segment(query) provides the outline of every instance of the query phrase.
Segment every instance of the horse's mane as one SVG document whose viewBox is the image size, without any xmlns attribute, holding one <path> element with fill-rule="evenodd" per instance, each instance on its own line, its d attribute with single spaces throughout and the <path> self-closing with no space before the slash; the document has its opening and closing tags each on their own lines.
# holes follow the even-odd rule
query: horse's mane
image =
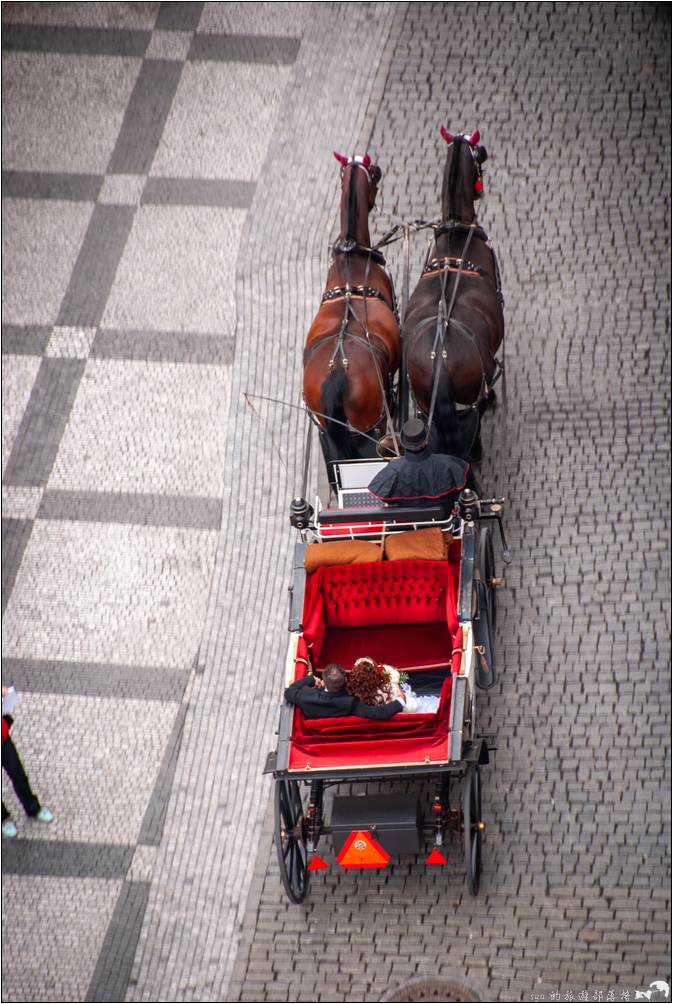
<svg viewBox="0 0 673 1004">
<path fill-rule="evenodd" d="M 348 222 L 347 227 L 346 239 L 355 239 L 357 223 L 357 212 L 356 214 L 357 203 L 355 187 L 355 181 L 356 171 L 353 166 L 350 173 L 347 197 L 347 218 Z"/>
<path fill-rule="evenodd" d="M 452 154 L 450 162 L 448 158 L 445 167 L 443 186 L 446 193 L 447 207 L 448 215 L 451 216 L 455 209 L 455 201 L 456 191 L 460 166 L 460 155 L 462 150 L 463 142 L 455 139 L 452 145 Z"/>
</svg>

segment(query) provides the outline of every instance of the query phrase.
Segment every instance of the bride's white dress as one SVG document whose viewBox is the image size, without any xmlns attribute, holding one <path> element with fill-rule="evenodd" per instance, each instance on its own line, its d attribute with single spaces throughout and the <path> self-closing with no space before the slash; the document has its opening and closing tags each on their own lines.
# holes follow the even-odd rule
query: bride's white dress
<svg viewBox="0 0 673 1004">
<path fill-rule="evenodd" d="M 407 713 L 428 714 L 433 714 L 437 711 L 439 704 L 440 696 L 428 695 L 416 695 L 411 688 L 408 683 L 404 682 L 399 685 L 406 695 L 406 702 L 403 710 Z"/>
</svg>

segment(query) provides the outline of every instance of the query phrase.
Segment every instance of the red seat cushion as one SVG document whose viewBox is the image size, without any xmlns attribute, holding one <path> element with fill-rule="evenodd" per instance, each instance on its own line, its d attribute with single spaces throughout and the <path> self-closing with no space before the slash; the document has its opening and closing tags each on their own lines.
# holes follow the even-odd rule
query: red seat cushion
<svg viewBox="0 0 673 1004">
<path fill-rule="evenodd" d="M 314 662 L 323 665 L 327 662 L 321 651 L 326 631 L 345 629 L 429 624 L 444 625 L 453 636 L 458 627 L 456 604 L 459 572 L 459 554 L 449 561 L 409 560 L 367 563 L 356 565 L 322 567 L 308 577 L 305 596 L 303 624 L 306 641 L 311 646 Z M 433 629 L 433 639 L 438 639 L 443 630 Z M 389 661 L 395 666 L 400 660 L 392 656 Z M 426 643 L 434 652 L 435 640 Z M 404 648 L 415 646 L 414 638 Z M 418 662 L 437 661 L 429 658 Z M 401 638 L 404 632 L 394 632 Z"/>
</svg>

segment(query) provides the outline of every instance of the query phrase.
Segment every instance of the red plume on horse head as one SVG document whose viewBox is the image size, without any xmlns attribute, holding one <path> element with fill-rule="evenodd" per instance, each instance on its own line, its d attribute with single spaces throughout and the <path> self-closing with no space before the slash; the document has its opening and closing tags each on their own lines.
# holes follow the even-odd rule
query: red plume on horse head
<svg viewBox="0 0 673 1004">
<path fill-rule="evenodd" d="M 447 131 L 444 126 L 440 126 L 440 134 L 447 144 L 451 144 L 456 138 L 457 136 Z M 479 142 L 480 136 L 479 130 L 475 130 L 469 137 L 465 137 L 470 146 L 474 147 Z"/>
<path fill-rule="evenodd" d="M 369 169 L 372 163 L 371 159 L 369 155 L 348 157 L 342 155 L 335 151 L 333 151 L 333 155 L 344 167 L 353 162 L 362 164 L 365 168 Z"/>
</svg>

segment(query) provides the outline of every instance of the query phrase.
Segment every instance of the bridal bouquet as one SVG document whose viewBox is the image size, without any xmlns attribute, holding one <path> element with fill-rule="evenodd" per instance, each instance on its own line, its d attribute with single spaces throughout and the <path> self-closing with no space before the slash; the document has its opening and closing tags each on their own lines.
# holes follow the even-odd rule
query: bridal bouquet
<svg viewBox="0 0 673 1004">
<path fill-rule="evenodd" d="M 392 683 L 398 685 L 408 680 L 408 674 L 405 673 L 391 666 L 385 664 L 381 664 L 380 668 L 389 678 Z"/>
</svg>

